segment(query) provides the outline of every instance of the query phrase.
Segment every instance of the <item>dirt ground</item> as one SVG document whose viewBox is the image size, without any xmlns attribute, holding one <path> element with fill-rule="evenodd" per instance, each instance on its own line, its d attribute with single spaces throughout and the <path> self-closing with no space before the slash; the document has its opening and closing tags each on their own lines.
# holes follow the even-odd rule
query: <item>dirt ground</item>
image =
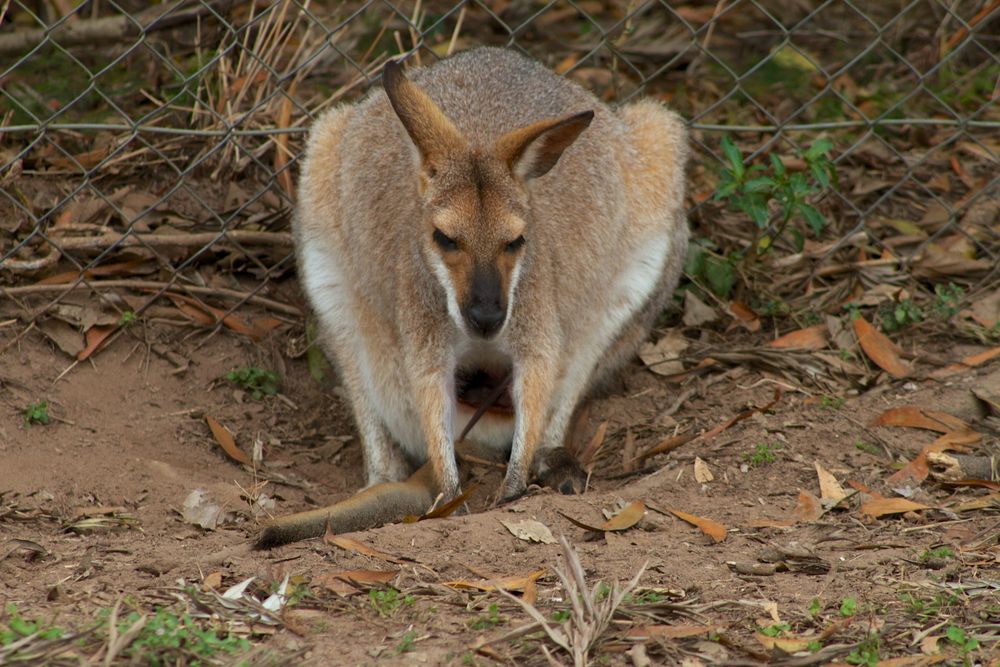
<svg viewBox="0 0 1000 667">
<path fill-rule="evenodd" d="M 637 364 L 611 396 L 593 402 L 582 432 L 589 441 L 602 421 L 608 424 L 589 492 L 571 498 L 538 489 L 510 505 L 490 508 L 479 500 L 468 514 L 380 528 L 351 536 L 382 553 L 380 558 L 312 540 L 269 551 L 249 549 L 257 524 L 246 498 L 273 498 L 272 513 L 282 514 L 348 497 L 363 480 L 360 448 L 335 381 L 312 379 L 304 357 L 288 357 L 299 330 L 280 330 L 260 344 L 237 335 L 139 323 L 89 362 L 75 365 L 40 334 L 9 325 L 0 330 L 2 407 L 0 428 L 0 597 L 5 603 L 0 630 L 16 612 L 45 626 L 84 629 L 113 607 L 146 615 L 161 607 L 200 613 L 251 640 L 252 652 L 234 656 L 248 664 L 437 665 L 548 664 L 540 646 L 555 647 L 537 631 L 503 636 L 533 621 L 510 597 L 460 586 L 547 569 L 536 582 L 537 608 L 547 618 L 564 616 L 568 599 L 553 569 L 566 567 L 560 545 L 522 541 L 500 523 L 535 518 L 569 541 L 599 599 L 607 596 L 609 582 L 627 582 L 646 564 L 638 585 L 592 652 L 593 664 L 814 664 L 847 660 L 872 665 L 871 636 L 879 659 L 910 655 L 912 665 L 943 660 L 949 664 L 996 664 L 1000 617 L 1000 523 L 995 504 L 962 512 L 958 504 L 985 497 L 990 489 L 921 484 L 909 499 L 933 508 L 874 518 L 859 511 L 860 492 L 834 509 L 783 527 L 758 524 L 793 516 L 801 489 L 819 497 L 818 464 L 849 490 L 866 487 L 893 497 L 885 478 L 937 436 L 923 430 L 869 426 L 888 408 L 911 406 L 945 411 L 974 425 L 981 422 L 972 387 L 1000 389 L 1000 371 L 995 363 L 945 381 L 888 382 L 858 397 L 831 397 L 746 368 L 705 377 L 680 388 Z M 212 594 L 252 577 L 247 593 L 262 601 L 288 574 L 296 593 L 268 626 L 246 610 L 223 607 Z M 777 403 L 717 434 L 650 459 L 636 473 L 623 474 L 623 451 L 642 451 L 679 429 L 699 433 L 773 401 L 776 387 L 784 392 Z M 280 395 L 256 400 L 220 377 L 245 365 L 277 369 L 282 377 Z M 648 510 L 640 524 L 625 531 L 591 532 L 569 523 L 568 516 L 592 525 L 604 522 L 601 512 L 640 499 Z M 186 497 L 201 488 L 226 511 L 216 530 L 205 530 L 181 519 Z M 229 427 L 245 453 L 262 442 L 262 462 L 255 470 L 229 459 L 210 434 L 206 415 Z M 711 519 L 727 528 L 720 543 L 671 513 L 671 509 Z M 343 585 L 336 572 L 384 571 L 389 583 Z M 45 397 L 52 422 L 25 426 L 24 407 Z M 191 363 L 182 373 L 146 345 L 158 341 Z M 475 471 L 487 496 L 501 479 L 485 468 Z M 975 647 L 944 637 L 951 626 L 980 639 Z M 47 661 L 94 658 L 82 648 L 37 659 Z M 788 641 L 781 649 L 765 646 L 768 632 Z M 683 391 L 692 390 L 674 415 L 665 415 Z M 705 482 L 703 461 L 714 479 Z"/>
</svg>

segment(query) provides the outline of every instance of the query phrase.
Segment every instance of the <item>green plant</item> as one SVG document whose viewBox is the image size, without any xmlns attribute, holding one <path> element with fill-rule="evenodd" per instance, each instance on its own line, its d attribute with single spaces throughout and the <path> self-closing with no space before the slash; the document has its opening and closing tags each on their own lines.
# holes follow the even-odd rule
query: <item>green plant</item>
<svg viewBox="0 0 1000 667">
<path fill-rule="evenodd" d="M 595 588 L 594 593 L 595 601 L 599 602 L 605 600 L 611 592 L 611 588 L 604 581 L 600 581 Z"/>
<path fill-rule="evenodd" d="M 369 591 L 369 601 L 372 608 L 380 617 L 387 617 L 392 615 L 403 605 L 412 605 L 414 602 L 414 597 L 409 595 L 403 596 L 397 589 L 390 587 L 383 589 L 373 589 Z"/>
<path fill-rule="evenodd" d="M 643 605 L 654 604 L 669 600 L 669 596 L 651 589 L 643 589 L 632 595 L 626 595 L 623 599 L 623 601 L 630 604 Z"/>
<path fill-rule="evenodd" d="M 965 660 L 966 665 L 969 662 L 967 657 L 969 653 L 979 648 L 979 643 L 974 637 L 968 636 L 964 629 L 954 625 L 950 625 L 946 630 L 945 637 L 949 642 L 957 647 Z"/>
<path fill-rule="evenodd" d="M 226 373 L 225 379 L 239 386 L 249 393 L 253 399 L 260 400 L 266 395 L 272 396 L 277 394 L 280 381 L 280 377 L 276 372 L 256 367 L 243 367 Z"/>
<path fill-rule="evenodd" d="M 948 319 L 957 314 L 960 309 L 961 304 L 965 297 L 966 293 L 962 287 L 950 282 L 946 285 L 940 284 L 936 284 L 934 289 L 935 293 L 935 299 L 933 307 L 936 314 L 943 319 Z"/>
<path fill-rule="evenodd" d="M 693 279 L 701 282 L 717 296 L 721 298 L 728 298 L 736 281 L 736 265 L 741 257 L 735 253 L 725 256 L 719 255 L 716 248 L 711 241 L 702 238 L 693 240 L 689 246 L 685 264 L 685 273 Z"/>
<path fill-rule="evenodd" d="M 61 638 L 66 632 L 63 628 L 52 625 L 48 625 L 36 620 L 29 620 L 21 616 L 15 604 L 9 602 L 4 609 L 9 617 L 6 624 L 0 623 L 0 646 L 7 646 L 25 637 L 37 634 L 39 639 L 48 640 Z"/>
<path fill-rule="evenodd" d="M 195 665 L 220 653 L 231 654 L 247 651 L 251 646 L 248 640 L 228 632 L 224 633 L 211 626 L 203 627 L 186 613 L 181 614 L 162 608 L 155 611 L 128 646 L 123 650 L 123 655 L 130 657 L 133 663 L 156 666 L 183 663 Z M 130 612 L 118 625 L 119 636 L 125 635 L 140 619 L 138 612 Z"/>
<path fill-rule="evenodd" d="M 119 320 L 118 326 L 124 329 L 126 329 L 133 325 L 138 319 L 137 314 L 133 311 L 127 310 L 122 312 L 121 316 Z"/>
<path fill-rule="evenodd" d="M 959 599 L 957 595 L 941 591 L 928 598 L 921 598 L 909 593 L 900 593 L 900 599 L 906 606 L 906 610 L 909 615 L 925 618 L 931 618 L 935 617 L 944 609 L 958 603 Z"/>
<path fill-rule="evenodd" d="M 855 598 L 847 597 L 842 600 L 839 610 L 839 615 L 846 618 L 855 616 L 857 613 L 857 602 Z"/>
<path fill-rule="evenodd" d="M 820 399 L 822 407 L 831 410 L 839 410 L 844 404 L 846 399 L 842 396 L 828 395 L 823 395 Z"/>
<path fill-rule="evenodd" d="M 828 157 L 833 144 L 827 139 L 816 140 L 808 150 L 800 154 L 809 172 L 790 173 L 778 155 L 771 152 L 769 167 L 759 164 L 745 167 L 743 154 L 728 135 L 722 138 L 721 147 L 726 160 L 714 198 L 728 201 L 730 208 L 745 213 L 755 225 L 752 247 L 758 256 L 766 254 L 785 231 L 792 219 L 801 218 L 817 237 L 821 234 L 827 223 L 825 217 L 807 201 L 837 183 L 837 176 L 834 166 Z M 789 228 L 797 249 L 802 250 L 804 238 L 797 229 Z M 771 202 L 778 211 L 777 221 L 772 225 Z"/>
<path fill-rule="evenodd" d="M 822 606 L 818 598 L 813 598 L 810 602 L 807 608 L 807 612 L 809 616 L 814 617 L 818 616 L 822 608 Z"/>
<path fill-rule="evenodd" d="M 760 626 L 757 630 L 763 635 L 769 637 L 779 637 L 784 632 L 791 631 L 791 626 L 785 622 L 780 624 L 774 624 L 766 626 Z"/>
<path fill-rule="evenodd" d="M 499 616 L 497 603 L 493 603 L 489 605 L 487 614 L 475 619 L 469 623 L 469 628 L 476 630 L 484 630 L 497 626 L 505 621 Z"/>
<path fill-rule="evenodd" d="M 781 448 L 780 443 L 758 443 L 752 451 L 744 455 L 745 460 L 751 467 L 758 467 L 767 464 L 773 463 L 776 459 L 774 451 Z"/>
<path fill-rule="evenodd" d="M 878 455 L 880 450 L 874 445 L 861 440 L 857 440 L 855 444 L 855 448 L 866 453 L 874 455 Z"/>
<path fill-rule="evenodd" d="M 879 661 L 879 639 L 877 634 L 872 633 L 866 639 L 859 643 L 845 659 L 848 664 L 857 665 L 864 665 L 867 667 L 876 667 Z"/>
<path fill-rule="evenodd" d="M 48 411 L 48 401 L 44 400 L 28 405 L 24 410 L 24 423 L 25 427 L 29 427 L 34 424 L 48 425 L 51 420 Z"/>
<path fill-rule="evenodd" d="M 923 320 L 923 313 L 919 306 L 910 299 L 905 299 L 897 303 L 885 303 L 878 310 L 882 330 L 888 333 L 894 333 L 911 324 L 917 323 Z"/>
<path fill-rule="evenodd" d="M 955 558 L 955 554 L 954 551 L 947 547 L 939 547 L 932 549 L 926 550 L 920 555 L 919 560 L 923 562 L 933 559 L 944 559 Z"/>
<path fill-rule="evenodd" d="M 557 610 L 552 613 L 552 618 L 554 622 L 561 623 L 565 622 L 570 619 L 571 614 L 569 610 Z"/>
<path fill-rule="evenodd" d="M 403 636 L 395 649 L 396 654 L 402 654 L 413 650 L 413 646 L 416 639 L 416 633 L 413 631 L 408 631 Z"/>
</svg>

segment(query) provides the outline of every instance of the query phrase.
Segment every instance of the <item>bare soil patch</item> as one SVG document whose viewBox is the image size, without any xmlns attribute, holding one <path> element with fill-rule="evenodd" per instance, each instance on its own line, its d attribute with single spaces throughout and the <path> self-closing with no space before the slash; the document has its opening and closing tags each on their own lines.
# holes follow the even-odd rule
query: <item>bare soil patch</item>
<svg viewBox="0 0 1000 667">
<path fill-rule="evenodd" d="M 85 629 L 113 607 L 148 615 L 158 608 L 202 613 L 251 640 L 250 661 L 326 664 L 547 664 L 539 646 L 553 647 L 539 632 L 494 641 L 532 619 L 506 595 L 455 586 L 545 571 L 535 583 L 536 606 L 546 618 L 564 618 L 568 602 L 553 569 L 564 567 L 559 545 L 520 541 L 500 521 L 538 520 L 569 541 L 591 586 L 628 581 L 646 564 L 641 580 L 592 655 L 601 664 L 643 664 L 640 651 L 656 663 L 818 663 L 849 658 L 941 655 L 954 662 L 984 660 L 997 643 L 998 522 L 994 489 L 923 483 L 909 498 L 932 509 L 874 518 L 859 511 L 860 492 L 831 511 L 781 527 L 759 525 L 793 516 L 802 490 L 820 496 L 817 463 L 851 492 L 853 486 L 894 497 L 886 478 L 936 436 L 924 430 L 870 426 L 888 407 L 915 406 L 948 412 L 980 430 L 987 426 L 970 388 L 997 391 L 1000 378 L 994 364 L 944 381 L 894 382 L 854 398 L 820 395 L 754 370 L 741 369 L 679 387 L 637 365 L 608 397 L 594 401 L 580 433 L 587 442 L 608 421 L 589 493 L 574 498 L 537 490 L 509 506 L 486 505 L 500 478 L 495 470 L 473 469 L 481 485 L 470 514 L 385 527 L 350 536 L 384 554 L 373 557 L 314 540 L 266 552 L 247 548 L 257 525 L 246 498 L 272 497 L 275 513 L 288 513 L 349 496 L 363 479 L 360 453 L 346 405 L 332 380 L 313 380 L 304 357 L 289 358 L 296 332 L 274 333 L 260 345 L 230 333 L 205 333 L 138 323 L 103 352 L 59 378 L 71 361 L 36 331 L 2 330 L 0 453 L 0 595 L 7 605 L 0 628 L 9 627 L 13 611 L 46 627 Z M 247 591 L 262 600 L 288 575 L 294 594 L 267 626 L 244 611 L 222 613 L 210 594 L 254 577 Z M 679 430 L 701 433 L 744 411 L 770 404 L 778 387 L 781 400 L 713 437 L 649 459 L 630 475 L 623 452 L 644 450 Z M 222 378 L 231 369 L 249 366 L 280 369 L 280 395 L 257 399 Z M 193 490 L 204 489 L 228 514 L 213 532 L 184 522 L 179 511 Z M 591 533 L 575 526 L 565 516 L 596 526 L 606 520 L 601 512 L 640 499 L 648 509 L 639 525 L 621 532 Z M 204 421 L 209 415 L 231 429 L 244 452 L 261 442 L 264 462 L 255 470 L 227 458 Z M 721 543 L 670 513 L 674 510 L 713 520 L 727 528 Z M 24 406 L 47 399 L 50 424 L 24 425 Z M 337 573 L 356 570 L 390 572 L 374 580 L 338 586 Z M 184 372 L 145 346 L 155 340 L 191 362 Z M 980 641 L 963 647 L 944 636 L 951 626 Z M 993 505 L 962 511 L 961 504 L 993 493 Z M 696 389 L 673 416 L 666 412 L 687 389 Z M 94 657 L 70 646 L 59 659 Z M 779 648 L 766 646 L 767 634 L 777 635 Z"/>
</svg>

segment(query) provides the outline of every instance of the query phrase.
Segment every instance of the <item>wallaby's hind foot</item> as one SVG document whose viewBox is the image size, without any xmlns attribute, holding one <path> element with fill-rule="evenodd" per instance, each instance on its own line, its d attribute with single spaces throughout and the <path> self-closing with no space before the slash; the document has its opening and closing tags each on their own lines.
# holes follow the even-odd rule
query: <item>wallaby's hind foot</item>
<svg viewBox="0 0 1000 667">
<path fill-rule="evenodd" d="M 543 486 L 554 489 L 565 495 L 582 494 L 586 488 L 587 475 L 573 455 L 564 448 L 557 448 L 546 454 L 543 469 L 540 474 L 540 481 Z"/>
</svg>

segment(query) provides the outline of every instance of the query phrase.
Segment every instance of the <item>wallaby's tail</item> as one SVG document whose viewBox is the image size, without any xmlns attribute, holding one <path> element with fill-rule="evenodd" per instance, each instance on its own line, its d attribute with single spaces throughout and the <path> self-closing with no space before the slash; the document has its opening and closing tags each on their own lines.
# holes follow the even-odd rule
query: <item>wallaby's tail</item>
<svg viewBox="0 0 1000 667">
<path fill-rule="evenodd" d="M 406 481 L 382 483 L 368 488 L 343 501 L 326 507 L 277 518 L 265 524 L 255 543 L 255 548 L 271 548 L 308 538 L 319 537 L 325 534 L 327 523 L 335 534 L 365 530 L 400 521 L 407 515 L 423 515 L 435 500 L 435 489 L 432 470 L 429 463 L 416 470 Z"/>
</svg>

